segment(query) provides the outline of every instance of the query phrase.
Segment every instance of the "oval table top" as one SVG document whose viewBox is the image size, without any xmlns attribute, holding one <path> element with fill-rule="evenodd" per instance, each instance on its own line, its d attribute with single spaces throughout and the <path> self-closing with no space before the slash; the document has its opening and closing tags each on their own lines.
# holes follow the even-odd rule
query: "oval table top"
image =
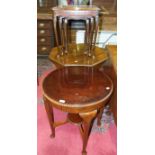
<svg viewBox="0 0 155 155">
<path fill-rule="evenodd" d="M 111 95 L 113 90 L 113 83 L 109 76 L 104 73 L 104 71 L 102 71 L 96 68 L 91 67 L 77 66 L 69 66 L 71 67 L 66 67 L 59 69 L 56 70 L 52 72 L 44 79 L 43 84 L 43 96 L 50 101 L 53 106 L 65 111 L 76 113 L 80 112 L 81 110 L 84 111 L 95 110 L 93 109 L 99 108 L 104 105 L 103 103 L 107 101 Z"/>
</svg>

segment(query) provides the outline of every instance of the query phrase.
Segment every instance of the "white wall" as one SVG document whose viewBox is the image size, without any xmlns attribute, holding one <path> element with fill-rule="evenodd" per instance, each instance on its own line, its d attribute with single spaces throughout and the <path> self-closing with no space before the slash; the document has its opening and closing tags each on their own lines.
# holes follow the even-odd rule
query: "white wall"
<svg viewBox="0 0 155 155">
<path fill-rule="evenodd" d="M 104 46 L 108 44 L 112 44 L 116 45 L 117 43 L 117 33 L 114 31 L 100 31 L 97 36 L 96 44 L 97 42 L 96 46 L 102 47 L 106 47 Z M 82 30 L 78 30 L 80 31 L 77 31 L 76 38 L 76 43 L 83 43 L 84 41 L 84 32 L 86 31 Z"/>
</svg>

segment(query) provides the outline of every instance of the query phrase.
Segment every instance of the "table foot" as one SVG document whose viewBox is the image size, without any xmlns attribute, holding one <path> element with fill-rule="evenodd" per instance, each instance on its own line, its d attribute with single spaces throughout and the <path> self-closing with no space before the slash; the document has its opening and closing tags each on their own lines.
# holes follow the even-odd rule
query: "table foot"
<svg viewBox="0 0 155 155">
<path fill-rule="evenodd" d="M 82 151 L 82 155 L 87 155 L 87 152 L 86 151 Z"/>
<path fill-rule="evenodd" d="M 101 121 L 98 121 L 97 124 L 98 127 L 101 127 Z"/>
<path fill-rule="evenodd" d="M 52 133 L 50 136 L 50 138 L 55 138 L 55 134 Z"/>
<path fill-rule="evenodd" d="M 97 118 L 97 124 L 99 128 L 101 125 L 101 120 L 104 108 L 103 106 L 99 111 Z"/>
</svg>

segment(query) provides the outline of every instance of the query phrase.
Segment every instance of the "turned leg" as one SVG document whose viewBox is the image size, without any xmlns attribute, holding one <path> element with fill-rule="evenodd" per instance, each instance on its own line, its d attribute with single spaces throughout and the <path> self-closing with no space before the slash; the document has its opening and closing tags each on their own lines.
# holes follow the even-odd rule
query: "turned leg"
<svg viewBox="0 0 155 155">
<path fill-rule="evenodd" d="M 92 123 L 97 113 L 97 110 L 94 111 L 85 113 L 81 113 L 79 114 L 80 116 L 83 120 L 83 122 L 81 126 L 80 126 L 82 138 L 83 140 L 83 144 L 82 155 L 86 155 L 87 154 L 86 149 L 88 141 L 89 135 L 91 131 L 92 125 Z"/>
<path fill-rule="evenodd" d="M 54 116 L 53 109 L 51 105 L 46 98 L 43 98 L 44 100 L 45 109 L 47 114 L 50 126 L 51 130 L 51 132 L 52 132 L 50 137 L 53 138 L 55 137 L 55 133 L 54 120 Z"/>
<path fill-rule="evenodd" d="M 97 125 L 100 126 L 101 126 L 101 120 L 104 108 L 103 106 L 102 108 L 100 108 L 97 118 Z"/>
</svg>

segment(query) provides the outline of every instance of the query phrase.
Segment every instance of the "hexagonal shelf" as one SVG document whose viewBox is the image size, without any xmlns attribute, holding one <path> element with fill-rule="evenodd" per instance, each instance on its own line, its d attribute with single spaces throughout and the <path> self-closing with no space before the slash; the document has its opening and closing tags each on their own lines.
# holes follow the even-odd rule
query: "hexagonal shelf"
<svg viewBox="0 0 155 155">
<path fill-rule="evenodd" d="M 95 66 L 103 62 L 108 59 L 108 56 L 105 49 L 99 47 L 95 47 L 94 54 L 94 56 L 89 56 L 86 54 L 84 54 L 88 51 L 84 45 L 85 44 L 69 44 L 68 47 L 68 53 L 60 56 L 58 54 L 58 48 L 56 47 L 52 48 L 51 52 L 50 53 L 49 58 L 54 64 L 62 66 L 91 66 L 89 67 Z"/>
</svg>

